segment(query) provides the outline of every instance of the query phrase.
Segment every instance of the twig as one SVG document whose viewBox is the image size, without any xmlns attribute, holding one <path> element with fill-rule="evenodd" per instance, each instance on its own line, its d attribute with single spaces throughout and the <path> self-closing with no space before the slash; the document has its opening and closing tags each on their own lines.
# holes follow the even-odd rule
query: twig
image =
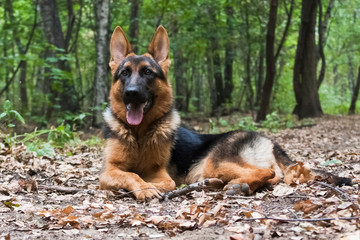
<svg viewBox="0 0 360 240">
<path fill-rule="evenodd" d="M 348 217 L 330 218 L 324 218 L 306 219 L 301 218 L 293 219 L 284 218 L 270 217 L 252 218 L 237 219 L 236 222 L 241 221 L 248 221 L 265 220 L 275 220 L 283 222 L 294 222 L 298 221 L 305 222 L 315 222 L 322 221 L 341 220 L 355 220 L 360 219 L 359 215 L 355 217 Z"/>
<path fill-rule="evenodd" d="M 288 209 L 289 211 L 290 212 L 294 215 L 295 219 L 299 219 L 299 217 L 294 210 L 290 209 Z"/>
<path fill-rule="evenodd" d="M 91 195 L 95 195 L 103 190 L 98 190 L 84 189 L 73 187 L 69 187 L 54 185 L 38 185 L 38 189 L 48 190 L 53 191 L 59 192 L 67 194 L 75 194 L 79 192 L 83 192 Z M 124 190 L 120 189 L 120 190 L 116 192 L 112 192 L 112 193 L 121 198 L 127 196 L 132 196 L 131 193 L 132 192 L 127 192 Z"/>
<path fill-rule="evenodd" d="M 69 187 L 53 185 L 39 185 L 38 188 L 41 189 L 49 190 L 54 191 L 61 192 L 69 194 L 73 194 L 78 192 L 86 190 L 86 189 L 77 188 L 73 187 Z"/>
<path fill-rule="evenodd" d="M 212 178 L 208 179 L 203 180 L 205 181 L 193 183 L 186 186 L 180 189 L 178 189 L 168 192 L 164 194 L 162 200 L 166 200 L 171 199 L 178 196 L 185 195 L 190 192 L 195 191 L 199 191 L 205 188 L 209 187 L 218 188 L 221 186 L 223 186 L 223 181 L 219 179 L 215 178 Z"/>
<path fill-rule="evenodd" d="M 256 198 L 256 196 L 247 196 L 231 195 L 226 195 L 226 198 L 233 199 L 249 199 L 260 200 L 260 198 Z"/>
<path fill-rule="evenodd" d="M 344 198 L 348 200 L 350 200 L 346 193 L 339 189 L 338 187 L 334 186 L 331 185 L 323 182 L 315 181 L 315 183 L 321 185 L 332 189 L 341 194 L 343 198 Z"/>
<path fill-rule="evenodd" d="M 352 200 L 347 194 L 337 187 L 323 182 L 316 181 L 314 182 L 318 184 L 334 190 L 335 191 L 341 194 L 342 198 L 346 200 L 351 202 L 357 210 L 360 210 L 360 209 L 359 205 Z"/>
</svg>

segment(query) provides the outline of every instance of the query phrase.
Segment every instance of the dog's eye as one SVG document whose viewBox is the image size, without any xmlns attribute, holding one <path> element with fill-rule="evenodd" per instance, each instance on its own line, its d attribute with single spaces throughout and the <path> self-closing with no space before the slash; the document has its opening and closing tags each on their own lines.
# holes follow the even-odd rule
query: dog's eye
<svg viewBox="0 0 360 240">
<path fill-rule="evenodd" d="M 145 69 L 144 70 L 144 74 L 147 75 L 151 75 L 153 73 L 152 70 L 151 70 L 147 68 Z"/>
<path fill-rule="evenodd" d="M 125 69 L 126 70 L 122 70 L 120 74 L 122 75 L 120 76 L 125 76 L 123 77 L 129 76 L 129 71 Z"/>
</svg>

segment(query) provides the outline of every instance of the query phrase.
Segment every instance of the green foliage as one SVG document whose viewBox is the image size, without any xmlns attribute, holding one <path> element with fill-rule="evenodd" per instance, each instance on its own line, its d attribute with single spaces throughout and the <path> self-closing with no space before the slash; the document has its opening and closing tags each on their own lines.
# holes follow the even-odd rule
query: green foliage
<svg viewBox="0 0 360 240">
<path fill-rule="evenodd" d="M 53 157 L 55 153 L 54 147 L 48 142 L 38 141 L 40 140 L 35 140 L 31 142 L 28 142 L 26 145 L 26 149 L 28 152 L 32 152 L 36 154 L 36 156 L 42 156 Z"/>
<path fill-rule="evenodd" d="M 262 122 L 263 127 L 270 130 L 272 132 L 277 132 L 280 127 L 281 127 L 280 118 L 276 111 L 272 113 L 267 115 L 265 121 Z"/>
<path fill-rule="evenodd" d="M 257 92 L 259 77 L 260 55 L 265 56 L 265 44 L 269 5 L 261 1 L 203 0 L 193 1 L 143 0 L 139 6 L 139 31 L 138 46 L 140 55 L 146 51 L 157 24 L 165 25 L 170 37 L 171 58 L 174 64 L 174 51 L 181 48 L 181 69 L 186 86 L 186 93 L 178 94 L 189 98 L 189 111 L 210 113 L 212 100 L 210 92 L 214 62 L 210 53 L 214 39 L 218 41 L 218 49 L 221 65 L 220 69 L 224 72 L 225 48 L 231 44 L 232 53 L 234 58 L 233 69 L 233 78 L 234 88 L 231 101 L 227 102 L 223 107 L 236 108 L 241 111 L 256 110 L 258 106 L 249 104 L 249 91 L 246 87 L 247 67 L 249 67 L 254 102 Z M 67 92 L 67 85 L 75 87 L 81 111 L 100 110 L 102 106 L 94 107 L 94 97 L 96 93 L 93 83 L 96 63 L 94 1 L 72 1 L 75 18 L 73 31 L 70 35 L 69 45 L 66 50 L 48 44 L 44 29 L 40 27 L 41 15 L 31 0 L 12 0 L 14 19 L 10 19 L 6 5 L 0 5 L 0 12 L 4 15 L 0 20 L 0 70 L 0 91 L 11 78 L 21 60 L 27 60 L 26 81 L 26 89 L 28 96 L 28 116 L 24 112 L 0 113 L 0 121 L 8 121 L 7 127 L 13 127 L 13 120 L 21 122 L 21 116 L 26 116 L 27 121 L 45 126 L 61 124 L 64 120 L 71 125 L 72 131 L 77 126 L 85 124 L 87 119 L 82 113 L 61 112 L 59 96 Z M 354 80 L 360 61 L 358 34 L 360 30 L 358 8 L 360 0 L 354 0 L 344 4 L 337 0 L 332 11 L 326 38 L 325 53 L 327 66 L 324 80 L 319 93 L 323 112 L 331 114 L 347 114 Z M 284 46 L 278 58 L 277 71 L 271 102 L 270 111 L 285 114 L 291 113 L 295 105 L 292 81 L 294 61 L 299 28 L 301 8 L 300 2 L 296 2 L 291 24 Z M 110 9 L 111 29 L 120 24 L 129 36 L 131 1 L 120 1 L 119 5 L 112 0 Z M 17 109 L 24 104 L 20 98 L 19 70 L 7 91 L 0 98 L 0 102 L 9 99 Z M 284 30 L 289 6 L 287 2 L 279 2 L 276 32 L 276 49 Z M 210 123 L 212 132 L 219 132 L 219 127 L 233 129 L 255 129 L 250 120 L 246 119 L 233 125 L 221 121 Z M 64 33 L 68 22 L 68 6 L 57 0 L 60 20 Z M 37 23 L 28 52 L 24 55 L 18 48 L 19 41 L 24 48 L 29 39 L 36 10 L 37 12 Z M 277 125 L 278 120 L 271 117 L 263 123 L 270 129 L 282 128 L 283 118 Z M 180 65 L 172 64 L 168 76 L 175 89 L 174 69 Z M 233 8 L 233 16 L 228 23 L 227 7 Z M 67 71 L 60 68 L 57 63 L 65 63 Z M 324 1 L 323 10 L 325 14 L 328 1 Z M 247 56 L 250 52 L 249 66 L 247 66 Z M 53 55 L 46 56 L 49 51 L 54 51 Z M 356 113 L 360 113 L 359 100 Z M 215 18 L 209 16 L 211 12 L 215 13 Z M 51 118 L 45 113 L 52 112 Z M 265 68 L 263 68 L 263 79 L 265 76 Z M 287 124 L 291 127 L 290 119 Z M 106 87 L 110 85 L 110 78 Z"/>
<path fill-rule="evenodd" d="M 256 131 L 257 129 L 258 128 L 254 125 L 254 121 L 253 121 L 252 117 L 245 117 L 241 119 L 237 125 L 237 128 L 240 130 L 252 131 Z"/>
<path fill-rule="evenodd" d="M 224 119 L 220 117 L 219 120 L 219 124 L 224 127 L 228 126 L 228 124 L 227 120 Z"/>
<path fill-rule="evenodd" d="M 319 93 L 320 99 L 322 103 L 322 108 L 324 113 L 329 114 L 339 114 L 346 115 L 348 112 L 350 104 L 351 94 L 346 88 L 338 88 L 330 85 L 326 83 L 324 83 L 321 87 Z"/>
<path fill-rule="evenodd" d="M 209 121 L 210 127 L 209 132 L 212 134 L 218 134 L 220 132 L 217 126 L 217 122 L 210 119 Z"/>
<path fill-rule="evenodd" d="M 12 128 L 16 126 L 12 122 L 14 119 L 18 121 L 23 124 L 25 124 L 25 121 L 21 114 L 12 108 L 12 103 L 8 100 L 6 100 L 3 105 L 3 111 L 4 112 L 0 113 L 0 124 L 2 121 L 6 122 L 7 127 L 11 127 Z"/>
<path fill-rule="evenodd" d="M 263 129 L 267 129 L 273 132 L 277 132 L 279 129 L 292 128 L 296 127 L 300 125 L 312 125 L 314 121 L 307 119 L 303 119 L 301 122 L 297 121 L 295 116 L 290 114 L 284 115 L 280 115 L 276 112 L 267 115 L 266 120 L 257 125 L 254 123 L 253 118 L 249 116 L 247 117 L 242 117 L 240 121 L 236 123 L 229 123 L 226 119 L 220 118 L 216 121 L 210 119 L 209 124 L 210 122 L 210 133 L 217 133 L 227 131 L 239 130 L 248 131 L 255 131 Z"/>
</svg>

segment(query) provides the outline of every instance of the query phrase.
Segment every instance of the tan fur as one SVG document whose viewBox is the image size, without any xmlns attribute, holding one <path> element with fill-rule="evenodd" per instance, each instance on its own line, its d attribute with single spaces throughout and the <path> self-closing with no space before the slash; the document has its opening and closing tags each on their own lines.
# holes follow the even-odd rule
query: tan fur
<svg viewBox="0 0 360 240">
<path fill-rule="evenodd" d="M 136 198 L 141 200 L 154 197 L 159 197 L 158 193 L 163 190 L 171 190 L 175 188 L 175 183 L 171 178 L 167 172 L 167 168 L 170 158 L 172 143 L 169 139 L 172 131 L 176 129 L 180 122 L 180 118 L 175 110 L 157 126 L 155 121 L 161 118 L 172 109 L 173 100 L 171 87 L 168 81 L 164 81 L 156 80 L 154 87 L 157 94 L 153 107 L 144 116 L 143 120 L 140 125 L 136 126 L 126 125 L 126 107 L 123 101 L 121 93 L 123 87 L 120 81 L 113 82 L 110 92 L 110 106 L 112 113 L 109 109 L 104 113 L 104 117 L 113 132 L 117 133 L 118 139 L 108 139 L 104 153 L 104 163 L 103 170 L 100 176 L 100 189 L 117 190 L 123 188 L 133 192 Z M 118 66 L 125 58 L 134 54 L 130 53 L 131 49 L 129 42 L 126 38 L 122 29 L 118 26 L 114 31 L 110 44 L 111 52 L 110 66 L 114 75 Z M 166 50 L 158 48 L 159 38 L 168 38 L 165 29 L 159 27 L 149 47 L 155 57 L 160 58 L 164 73 L 167 74 L 170 63 Z M 139 69 L 133 69 L 134 72 Z M 113 113 L 117 119 L 111 114 Z"/>
<path fill-rule="evenodd" d="M 232 185 L 238 183 L 247 183 L 250 188 L 250 194 L 256 190 L 260 187 L 265 185 L 269 183 L 268 180 L 273 180 L 275 176 L 275 171 L 269 168 L 263 169 L 253 165 L 246 163 L 240 159 L 237 163 L 225 161 L 221 162 L 218 166 L 214 166 L 213 159 L 209 156 L 200 162 L 200 164 L 196 166 L 191 170 L 186 179 L 186 182 L 189 183 L 201 181 L 207 178 L 217 178 L 221 179 L 225 183 L 229 185 L 224 187 L 227 188 Z M 276 178 L 277 181 L 280 178 Z"/>
<path fill-rule="evenodd" d="M 238 152 L 233 153 L 231 146 L 246 138 L 246 132 L 232 132 L 222 141 L 211 148 L 206 156 L 191 167 L 189 173 L 185 176 L 177 173 L 176 165 L 170 165 L 171 153 L 174 142 L 174 135 L 180 124 L 180 117 L 176 110 L 172 108 L 173 104 L 172 88 L 167 79 L 167 75 L 171 62 L 169 58 L 169 40 L 165 29 L 161 25 L 155 33 L 145 56 L 154 59 L 160 66 L 165 75 L 165 79 L 156 79 L 151 87 L 156 96 L 149 111 L 144 115 L 140 124 L 135 126 L 126 123 L 126 107 L 122 98 L 123 86 L 121 80 L 113 81 L 110 92 L 110 108 L 104 112 L 104 118 L 114 137 L 107 139 L 104 155 L 104 164 L 100 179 L 100 188 L 111 190 L 125 189 L 133 192 L 136 198 L 142 200 L 160 196 L 161 191 L 175 189 L 175 181 L 179 184 L 184 182 L 188 184 L 203 180 L 207 178 L 219 178 L 226 184 L 225 189 L 229 189 L 232 185 L 246 183 L 250 188 L 246 191 L 250 194 L 265 185 L 278 183 L 284 177 L 286 184 L 300 183 L 316 179 L 315 173 L 302 163 L 293 163 L 280 148 L 267 138 L 258 134 L 249 142 L 245 141 L 243 146 L 236 148 Z M 126 58 L 134 55 L 131 51 L 131 46 L 120 27 L 116 27 L 112 36 L 110 45 L 111 57 L 109 65 L 114 76 L 118 67 Z M 126 67 L 131 69 L 132 73 L 137 74 L 143 67 L 152 68 L 146 61 L 136 64 L 127 61 Z M 328 178 L 333 178 L 333 175 L 318 173 Z"/>
</svg>

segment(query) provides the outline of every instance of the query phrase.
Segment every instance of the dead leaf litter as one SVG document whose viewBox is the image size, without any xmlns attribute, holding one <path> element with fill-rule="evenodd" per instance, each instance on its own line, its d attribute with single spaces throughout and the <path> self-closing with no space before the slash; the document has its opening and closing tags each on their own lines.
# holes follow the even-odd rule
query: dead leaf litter
<svg viewBox="0 0 360 240">
<path fill-rule="evenodd" d="M 314 182 L 290 187 L 282 183 L 275 186 L 271 189 L 265 189 L 249 197 L 238 195 L 228 195 L 222 190 L 203 188 L 163 201 L 138 202 L 124 192 L 116 193 L 98 190 L 98 177 L 102 162 L 102 147 L 81 146 L 72 150 L 72 156 L 68 156 L 63 152 L 58 151 L 54 157 L 38 157 L 26 151 L 25 146 L 21 145 L 8 149 L 4 144 L 0 144 L 0 239 L 161 239 L 272 239 L 360 239 L 359 206 L 360 202 L 359 191 L 360 167 L 360 116 L 338 117 L 326 116 L 316 120 L 316 126 L 281 130 L 277 133 L 266 133 L 284 147 L 292 159 L 305 162 L 315 167 L 354 179 L 353 186 L 334 187 Z"/>
</svg>

